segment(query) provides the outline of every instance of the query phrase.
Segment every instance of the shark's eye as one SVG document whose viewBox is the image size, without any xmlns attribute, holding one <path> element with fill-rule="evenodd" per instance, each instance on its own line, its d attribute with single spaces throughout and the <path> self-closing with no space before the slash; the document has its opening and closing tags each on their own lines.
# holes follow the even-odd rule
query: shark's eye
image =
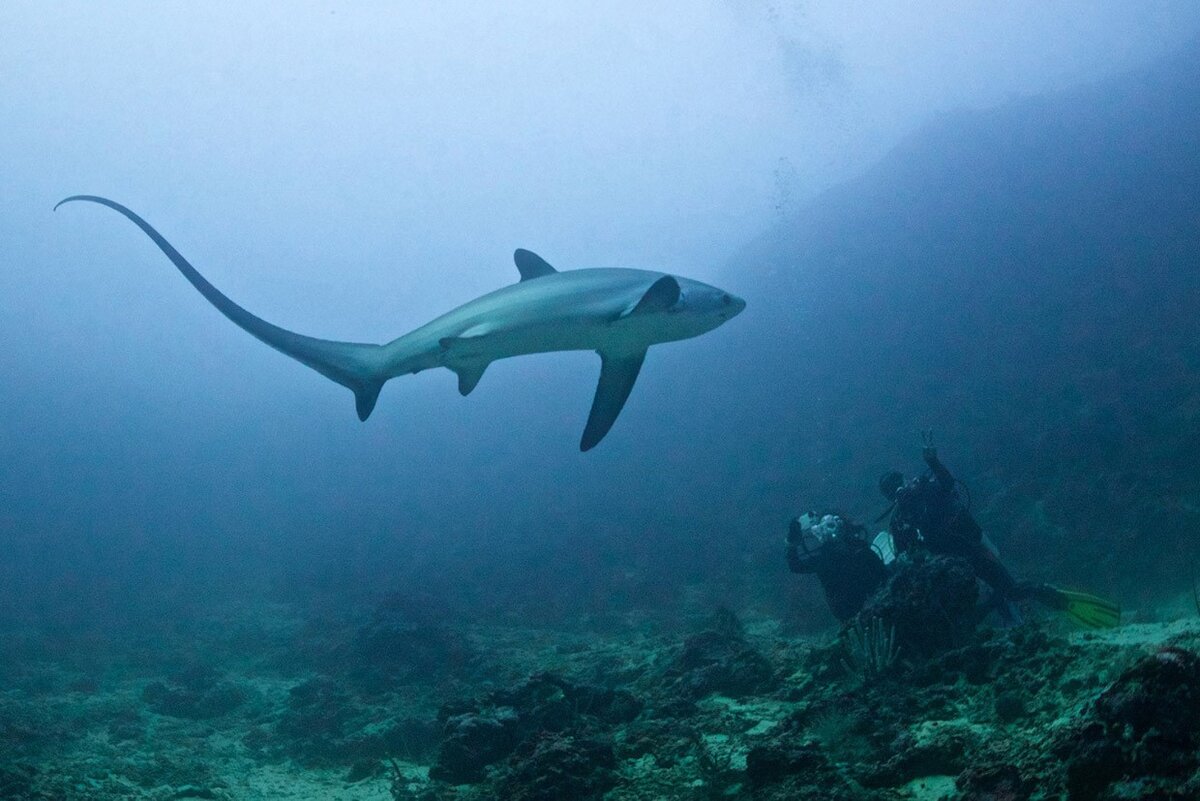
<svg viewBox="0 0 1200 801">
<path fill-rule="evenodd" d="M 723 294 L 721 297 L 721 301 L 724 306 L 728 306 L 732 304 L 732 297 L 728 294 Z"/>
</svg>

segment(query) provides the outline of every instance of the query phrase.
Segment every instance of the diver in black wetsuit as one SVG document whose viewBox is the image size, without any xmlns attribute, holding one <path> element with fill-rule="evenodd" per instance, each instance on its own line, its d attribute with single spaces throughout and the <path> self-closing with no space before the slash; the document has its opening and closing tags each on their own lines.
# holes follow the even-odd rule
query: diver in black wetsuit
<svg viewBox="0 0 1200 801">
<path fill-rule="evenodd" d="M 867 541 L 865 527 L 850 522 L 840 515 L 807 513 L 791 520 L 786 540 L 786 555 L 789 568 L 794 573 L 812 573 L 816 575 L 824 591 L 826 599 L 833 614 L 843 622 L 857 614 L 865 602 L 882 584 L 888 575 L 884 562 Z"/>
<path fill-rule="evenodd" d="M 990 605 L 1011 623 L 1020 623 L 1020 616 L 1014 604 L 1016 600 L 1031 599 L 1068 615 L 1081 624 L 1092 627 L 1109 627 L 1118 623 L 1120 611 L 1116 604 L 1085 594 L 1066 591 L 1044 584 L 1016 581 L 986 539 L 959 492 L 959 483 L 939 460 L 930 432 L 923 432 L 922 456 L 928 467 L 927 472 L 906 482 L 897 470 L 884 474 L 879 481 L 879 490 L 892 504 L 888 511 L 891 516 L 889 527 L 895 552 L 900 555 L 922 548 L 932 553 L 964 558 L 970 563 L 977 577 L 994 591 Z"/>
</svg>

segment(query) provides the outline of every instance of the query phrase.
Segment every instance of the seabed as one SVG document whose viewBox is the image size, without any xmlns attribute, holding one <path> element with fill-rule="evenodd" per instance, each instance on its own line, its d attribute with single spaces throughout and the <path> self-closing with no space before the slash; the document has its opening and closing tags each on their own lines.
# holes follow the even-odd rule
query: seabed
<svg viewBox="0 0 1200 801">
<path fill-rule="evenodd" d="M 1196 798 L 1200 792 L 1200 620 L 1192 616 L 1084 633 L 1048 616 L 1012 629 L 979 628 L 957 646 L 926 657 L 855 652 L 845 637 L 788 635 L 777 620 L 719 610 L 673 632 L 632 616 L 585 631 L 481 624 L 457 629 L 421 622 L 385 604 L 355 614 L 316 616 L 282 605 L 234 609 L 157 636 L 85 643 L 7 632 L 0 641 L 0 799 L 232 799 L 392 801 L 396 799 L 883 799 Z"/>
</svg>

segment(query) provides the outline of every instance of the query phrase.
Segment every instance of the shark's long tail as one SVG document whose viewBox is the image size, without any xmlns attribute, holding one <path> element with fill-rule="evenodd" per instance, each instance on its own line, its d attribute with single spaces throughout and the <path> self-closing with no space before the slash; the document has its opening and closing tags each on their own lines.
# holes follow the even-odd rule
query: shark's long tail
<svg viewBox="0 0 1200 801">
<path fill-rule="evenodd" d="M 120 213 L 140 228 L 162 251 L 197 290 L 224 315 L 241 328 L 268 345 L 306 365 L 354 392 L 359 419 L 365 421 L 374 409 L 382 385 L 388 378 L 384 371 L 381 349 L 379 345 L 331 341 L 304 336 L 268 323 L 236 304 L 207 281 L 169 242 L 141 217 L 121 204 L 99 196 L 75 195 L 61 201 L 54 208 L 71 201 L 87 201 L 106 206 Z"/>
</svg>

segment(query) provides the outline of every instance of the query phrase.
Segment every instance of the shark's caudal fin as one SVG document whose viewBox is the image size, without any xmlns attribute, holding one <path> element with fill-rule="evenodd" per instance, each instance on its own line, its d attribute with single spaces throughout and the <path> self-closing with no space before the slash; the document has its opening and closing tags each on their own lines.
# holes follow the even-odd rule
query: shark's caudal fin
<svg viewBox="0 0 1200 801">
<path fill-rule="evenodd" d="M 140 228 L 162 251 L 186 278 L 209 302 L 234 323 L 258 339 L 353 391 L 356 399 L 356 409 L 360 420 L 366 420 L 374 409 L 380 391 L 387 378 L 382 369 L 381 349 L 379 345 L 329 341 L 301 335 L 266 322 L 239 306 L 210 284 L 175 248 L 141 217 L 121 204 L 99 196 L 79 195 L 66 198 L 54 207 L 73 201 L 87 201 L 106 206 L 120 213 Z"/>
</svg>

